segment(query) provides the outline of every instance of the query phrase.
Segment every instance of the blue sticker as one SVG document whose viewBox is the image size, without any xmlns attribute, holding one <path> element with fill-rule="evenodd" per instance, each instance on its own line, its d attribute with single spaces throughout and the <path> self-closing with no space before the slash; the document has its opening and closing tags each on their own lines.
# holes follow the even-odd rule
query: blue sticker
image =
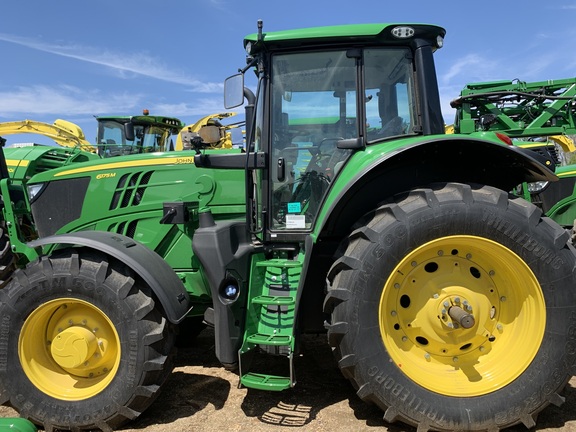
<svg viewBox="0 0 576 432">
<path fill-rule="evenodd" d="M 301 211 L 301 204 L 302 203 L 298 202 L 287 203 L 287 209 L 288 213 L 300 213 Z"/>
</svg>

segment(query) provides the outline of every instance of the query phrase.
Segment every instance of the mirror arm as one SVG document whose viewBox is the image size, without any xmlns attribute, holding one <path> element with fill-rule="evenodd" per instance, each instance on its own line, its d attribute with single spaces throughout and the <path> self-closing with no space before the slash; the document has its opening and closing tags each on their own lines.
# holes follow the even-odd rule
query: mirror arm
<svg viewBox="0 0 576 432">
<path fill-rule="evenodd" d="M 251 152 L 249 153 L 227 154 L 200 154 L 194 156 L 194 163 L 197 167 L 202 168 L 227 169 L 262 169 L 266 167 L 265 152 Z"/>
</svg>

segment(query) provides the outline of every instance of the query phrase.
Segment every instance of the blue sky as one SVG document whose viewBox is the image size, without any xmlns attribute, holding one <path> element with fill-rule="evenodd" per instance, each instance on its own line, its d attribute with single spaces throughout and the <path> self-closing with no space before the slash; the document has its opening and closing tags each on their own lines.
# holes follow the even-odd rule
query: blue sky
<svg viewBox="0 0 576 432">
<path fill-rule="evenodd" d="M 474 2 L 450 0 L 443 1 L 335 0 L 330 1 L 292 0 L 287 2 L 254 0 L 103 0 L 95 1 L 61 0 L 56 2 L 20 0 L 3 3 L 0 30 L 0 51 L 3 61 L 0 85 L 0 122 L 29 119 L 51 123 L 60 117 L 82 126 L 88 140 L 93 142 L 96 128 L 95 115 L 136 115 L 146 108 L 153 114 L 175 116 L 189 124 L 208 114 L 223 111 L 222 86 L 224 79 L 246 64 L 242 42 L 243 36 L 256 31 L 256 20 L 263 19 L 265 31 L 326 25 L 385 22 L 413 22 L 437 24 L 448 29 L 444 47 L 436 54 L 437 70 L 445 120 L 451 124 L 454 115 L 449 103 L 467 82 L 513 79 L 532 81 L 576 77 L 576 0 L 550 0 L 546 2 L 514 2 L 509 0 Z M 7 135 L 8 143 L 42 141 L 31 136 Z"/>
</svg>

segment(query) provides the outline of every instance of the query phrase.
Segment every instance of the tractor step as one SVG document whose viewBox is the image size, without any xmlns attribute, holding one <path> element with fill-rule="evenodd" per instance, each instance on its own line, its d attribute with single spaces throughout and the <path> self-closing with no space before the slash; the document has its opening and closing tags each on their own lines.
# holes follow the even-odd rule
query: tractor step
<svg viewBox="0 0 576 432">
<path fill-rule="evenodd" d="M 240 384 L 248 388 L 270 391 L 280 391 L 291 388 L 293 385 L 292 381 L 290 377 L 285 377 L 272 375 L 268 375 L 252 372 L 241 376 Z"/>
<path fill-rule="evenodd" d="M 252 298 L 252 304 L 267 305 L 294 305 L 295 301 L 294 297 L 290 296 L 269 296 L 263 295 Z"/>
<path fill-rule="evenodd" d="M 258 333 L 249 335 L 246 339 L 248 343 L 259 345 L 287 346 L 291 346 L 290 345 L 292 341 L 292 335 L 271 334 Z"/>
<path fill-rule="evenodd" d="M 271 259 L 257 262 L 256 264 L 258 267 L 262 267 L 289 268 L 289 267 L 296 268 L 301 268 L 303 264 L 299 261 L 295 260 L 280 259 L 276 258 L 277 259 Z"/>
</svg>

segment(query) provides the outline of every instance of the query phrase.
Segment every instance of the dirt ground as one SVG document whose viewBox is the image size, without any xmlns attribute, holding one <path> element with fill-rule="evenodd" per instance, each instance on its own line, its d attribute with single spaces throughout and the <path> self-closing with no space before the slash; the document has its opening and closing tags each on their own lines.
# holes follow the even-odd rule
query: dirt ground
<svg viewBox="0 0 576 432">
<path fill-rule="evenodd" d="M 382 412 L 375 407 L 366 405 L 356 395 L 350 384 L 341 376 L 323 336 L 307 336 L 303 342 L 301 354 L 296 361 L 296 367 L 298 383 L 294 389 L 278 392 L 266 392 L 237 387 L 239 376 L 220 367 L 214 355 L 212 331 L 204 330 L 192 346 L 179 349 L 176 367 L 158 399 L 141 417 L 125 426 L 122 432 L 190 432 L 194 431 L 219 432 L 246 431 L 262 432 L 309 431 L 315 432 L 364 431 L 416 432 L 416 429 L 402 424 L 387 424 L 382 418 Z M 536 431 L 576 432 L 576 377 L 574 377 L 563 393 L 567 401 L 562 407 L 550 406 L 539 415 Z M 14 411 L 5 407 L 0 407 L 0 418 L 18 415 Z M 527 431 L 524 427 L 517 426 L 505 432 Z"/>
</svg>

